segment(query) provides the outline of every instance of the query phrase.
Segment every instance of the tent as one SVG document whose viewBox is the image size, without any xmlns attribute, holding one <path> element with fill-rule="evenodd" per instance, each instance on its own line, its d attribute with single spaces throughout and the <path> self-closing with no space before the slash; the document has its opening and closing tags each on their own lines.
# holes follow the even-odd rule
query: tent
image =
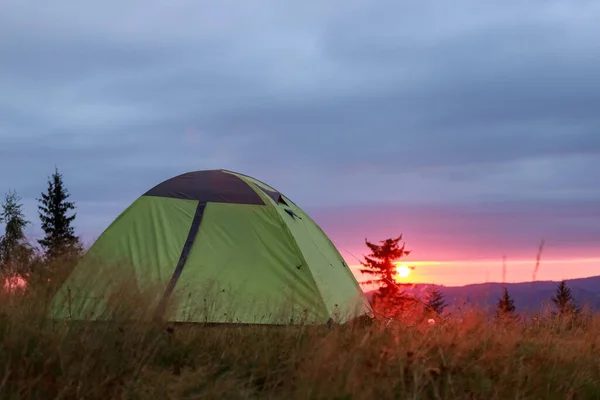
<svg viewBox="0 0 600 400">
<path fill-rule="evenodd" d="M 88 320 L 103 320 L 114 318 L 121 305 L 136 304 L 142 318 L 150 317 L 175 322 L 267 324 L 345 322 L 362 315 L 372 315 L 372 310 L 353 274 L 334 245 L 316 223 L 299 207 L 277 190 L 249 176 L 226 170 L 206 170 L 186 173 L 167 180 L 150 189 L 124 210 L 100 236 L 62 284 L 50 304 L 51 317 L 55 319 Z"/>
</svg>

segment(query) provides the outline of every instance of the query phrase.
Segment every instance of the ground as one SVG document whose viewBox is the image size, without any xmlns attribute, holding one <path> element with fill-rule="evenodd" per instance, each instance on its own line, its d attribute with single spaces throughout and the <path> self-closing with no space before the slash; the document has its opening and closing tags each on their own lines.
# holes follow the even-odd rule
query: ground
<svg viewBox="0 0 600 400">
<path fill-rule="evenodd" d="M 430 317 L 405 321 L 384 320 L 346 326 L 225 327 L 154 325 L 121 321 L 79 324 L 49 321 L 43 317 L 43 306 L 46 301 L 32 295 L 3 297 L 0 306 L 0 399 L 317 399 L 556 399 L 594 399 L 600 397 L 600 370 L 598 362 L 600 343 L 600 318 L 591 316 L 575 320 L 544 317 L 524 323 L 516 321 L 495 321 L 473 310 L 430 323 Z"/>
</svg>

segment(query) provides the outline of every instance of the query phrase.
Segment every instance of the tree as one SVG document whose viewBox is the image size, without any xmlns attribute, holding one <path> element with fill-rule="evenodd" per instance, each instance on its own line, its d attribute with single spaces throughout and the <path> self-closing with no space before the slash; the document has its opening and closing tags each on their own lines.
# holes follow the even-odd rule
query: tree
<svg viewBox="0 0 600 400">
<path fill-rule="evenodd" d="M 551 298 L 552 302 L 556 305 L 559 315 L 564 315 L 573 313 L 577 313 L 579 310 L 572 295 L 571 289 L 566 285 L 566 281 L 564 280 L 558 284 L 556 291 L 556 295 Z"/>
<path fill-rule="evenodd" d="M 497 311 L 496 313 L 497 317 L 506 317 L 514 315 L 516 309 L 513 298 L 509 294 L 506 285 L 503 290 L 503 295 L 499 300 L 497 304 Z"/>
<path fill-rule="evenodd" d="M 5 195 L 4 201 L 0 207 L 0 223 L 5 224 L 5 231 L 4 235 L 0 236 L 0 264 L 4 273 L 10 275 L 23 272 L 33 252 L 27 241 L 24 233 L 24 229 L 30 222 L 26 220 L 22 207 L 21 199 L 13 189 Z"/>
<path fill-rule="evenodd" d="M 434 287 L 429 290 L 426 304 L 430 309 L 439 315 L 442 314 L 447 305 L 445 301 L 444 296 L 438 288 Z"/>
<path fill-rule="evenodd" d="M 404 293 L 394 279 L 396 271 L 395 261 L 411 253 L 405 249 L 405 244 L 400 242 L 402 239 L 402 235 L 396 238 L 391 238 L 378 242 L 381 244 L 374 244 L 365 239 L 365 243 L 371 251 L 370 255 L 365 256 L 361 264 L 364 268 L 360 269 L 361 273 L 375 276 L 375 278 L 365 282 L 365 284 L 378 284 L 379 288 L 377 292 L 373 297 L 374 306 L 377 304 L 381 305 L 380 310 L 382 312 L 394 314 L 402 309 L 409 298 Z"/>
<path fill-rule="evenodd" d="M 48 187 L 46 193 L 42 193 L 38 208 L 41 222 L 41 227 L 45 234 L 44 238 L 38 241 L 44 250 L 47 258 L 52 258 L 74 249 L 80 244 L 79 239 L 75 236 L 74 229 L 71 225 L 76 217 L 76 212 L 71 215 L 67 215 L 70 210 L 75 210 L 75 203 L 67 201 L 70 196 L 69 192 L 64 186 L 62 176 L 56 167 L 55 172 L 48 178 Z"/>
</svg>

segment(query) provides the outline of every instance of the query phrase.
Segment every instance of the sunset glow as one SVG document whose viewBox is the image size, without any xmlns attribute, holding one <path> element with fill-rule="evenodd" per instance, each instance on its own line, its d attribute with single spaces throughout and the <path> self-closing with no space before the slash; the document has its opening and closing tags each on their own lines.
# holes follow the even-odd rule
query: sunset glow
<svg viewBox="0 0 600 400">
<path fill-rule="evenodd" d="M 409 274 L 403 278 L 397 273 L 395 281 L 405 283 L 430 283 L 451 286 L 458 286 L 489 282 L 502 282 L 502 260 L 494 260 L 484 259 L 482 260 L 445 261 L 410 261 Z M 571 279 L 580 278 L 597 275 L 600 270 L 600 258 L 576 258 L 572 259 L 542 259 L 539 268 L 536 278 L 537 281 Z M 535 263 L 531 260 L 514 260 L 508 259 L 506 263 L 506 282 L 522 282 L 531 281 Z M 366 277 L 359 272 L 360 265 L 350 264 L 351 268 L 359 282 L 364 281 Z M 376 286 L 365 285 L 365 290 L 373 290 Z"/>
<path fill-rule="evenodd" d="M 396 268 L 396 274 L 397 278 L 407 278 L 410 274 L 411 271 L 409 267 L 405 265 L 398 265 Z"/>
<path fill-rule="evenodd" d="M 15 276 L 11 277 L 5 278 L 3 285 L 3 291 L 7 292 L 11 292 L 24 289 L 27 285 L 26 281 L 23 277 L 19 276 Z"/>
</svg>

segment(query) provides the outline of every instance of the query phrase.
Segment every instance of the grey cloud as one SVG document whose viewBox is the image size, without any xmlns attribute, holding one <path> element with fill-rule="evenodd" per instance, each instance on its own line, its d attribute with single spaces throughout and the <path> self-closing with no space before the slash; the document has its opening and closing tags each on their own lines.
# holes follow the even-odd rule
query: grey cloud
<svg viewBox="0 0 600 400">
<path fill-rule="evenodd" d="M 596 152 L 600 147 L 600 141 L 595 133 L 600 122 L 597 110 L 600 105 L 600 92 L 592 82 L 600 81 L 600 47 L 592 57 L 586 53 L 565 62 L 560 51 L 569 49 L 558 46 L 549 55 L 494 57 L 494 50 L 477 49 L 486 41 L 474 36 L 464 39 L 463 57 L 456 57 L 454 49 L 443 46 L 421 49 L 415 57 L 398 50 L 395 65 L 402 66 L 403 55 L 411 62 L 422 59 L 411 68 L 419 74 L 420 67 L 429 71 L 429 79 L 381 89 L 379 93 L 300 105 L 284 105 L 277 109 L 269 107 L 248 110 L 242 113 L 226 114 L 218 124 L 225 131 L 232 120 L 236 127 L 249 127 L 267 132 L 289 132 L 288 136 L 271 134 L 278 146 L 291 139 L 296 147 L 310 146 L 313 159 L 327 159 L 318 149 L 329 151 L 337 145 L 348 144 L 348 163 L 383 153 L 388 160 L 407 160 L 411 165 L 441 161 L 456 162 L 509 160 L 520 157 L 575 152 Z M 504 40 L 501 33 L 488 36 L 492 43 Z M 537 42 L 527 44 L 527 38 L 521 38 L 522 47 L 536 48 Z M 344 60 L 351 66 L 362 61 L 360 57 Z M 362 47 L 373 53 L 377 51 L 377 43 L 373 43 L 374 50 L 365 43 Z M 542 44 L 549 46 L 554 38 L 550 36 Z M 512 66 L 516 57 L 520 66 Z M 511 40 L 518 43 L 518 35 Z"/>
<path fill-rule="evenodd" d="M 477 195 L 481 188 L 490 188 L 493 195 L 518 196 L 541 183 L 550 187 L 546 194 L 556 195 L 558 184 L 566 192 L 579 182 L 579 193 L 584 185 L 597 185 L 598 181 L 593 172 L 600 167 L 597 155 L 600 150 L 599 119 L 600 92 L 594 82 L 600 82 L 600 48 L 591 46 L 579 55 L 555 34 L 549 36 L 531 31 L 529 35 L 515 35 L 504 28 L 468 37 L 450 38 L 457 43 L 443 42 L 439 45 L 396 52 L 395 64 L 403 74 L 404 58 L 417 75 L 427 70 L 430 81 L 422 79 L 353 97 L 306 104 L 284 104 L 278 108 L 251 108 L 241 113 L 226 114 L 214 124 L 223 131 L 241 132 L 246 129 L 263 132 L 272 145 L 263 151 L 246 155 L 248 162 L 265 165 L 275 159 L 298 169 L 309 160 L 321 166 L 319 174 L 331 173 L 330 181 L 338 179 L 340 174 L 351 174 L 356 187 L 369 183 L 356 178 L 356 170 L 371 171 L 371 178 L 378 175 L 381 180 L 391 178 L 389 171 L 396 172 L 397 187 L 386 189 L 394 194 L 428 184 L 438 187 L 442 201 L 461 195 L 466 198 Z M 507 54 L 506 50 L 511 42 L 520 44 L 521 49 L 546 49 L 532 54 Z M 471 181 L 469 186 L 458 191 L 439 179 L 430 181 L 435 176 L 449 180 Z M 378 43 L 362 43 L 366 53 L 377 53 Z M 518 167 L 527 167 L 529 174 L 521 175 Z M 596 31 L 589 30 L 587 35 L 591 42 Z M 557 177 L 547 176 L 548 169 L 557 172 Z M 267 155 L 271 148 L 277 148 L 278 152 Z M 344 59 L 352 69 L 352 58 Z M 507 173 L 513 173 L 513 186 Z M 361 57 L 355 57 L 356 63 L 361 64 Z M 541 168 L 532 174 L 537 163 Z M 347 41 L 352 43 L 353 37 L 350 33 Z M 498 192 L 499 179 L 503 184 Z M 525 176 L 530 181 L 521 183 Z"/>
<path fill-rule="evenodd" d="M 0 182 L 9 182 L 29 197 L 37 193 L 56 163 L 66 174 L 79 201 L 127 201 L 159 181 L 186 170 L 224 167 L 258 176 L 307 206 L 342 203 L 470 203 L 495 199 L 600 199 L 595 171 L 600 169 L 599 109 L 600 51 L 596 23 L 600 9 L 594 4 L 569 5 L 544 2 L 488 4 L 465 0 L 448 10 L 432 3 L 360 2 L 304 3 L 293 6 L 271 1 L 240 4 L 194 3 L 180 0 L 166 7 L 157 2 L 102 3 L 91 9 L 61 1 L 53 5 L 54 18 L 21 2 L 5 2 L 0 8 L 0 158 Z"/>
<path fill-rule="evenodd" d="M 137 134 L 117 135 L 111 141 L 101 140 L 78 143 L 67 135 L 54 137 L 54 141 L 19 140 L 9 141 L 0 141 L 0 157 L 5 165 L 13 165 L 13 168 L 0 168 L 0 179 L 4 182 L 14 182 L 23 196 L 31 196 L 38 193 L 44 189 L 47 176 L 52 173 L 55 165 L 65 174 L 66 181 L 72 191 L 80 201 L 117 200 L 129 195 L 134 191 L 144 191 L 162 179 L 166 179 L 185 170 L 201 169 L 214 166 L 215 161 L 213 151 L 219 148 L 219 141 L 191 135 L 182 128 L 170 131 L 168 144 L 144 135 L 138 130 Z M 196 143 L 196 139 L 203 140 L 201 147 Z M 227 155 L 223 155 L 222 160 L 227 161 Z"/>
<path fill-rule="evenodd" d="M 44 37 L 30 37 L 18 38 L 2 43 L 3 60 L 1 69 L 5 75 L 12 79 L 22 79 L 30 82 L 32 86 L 43 88 L 49 86 L 72 85 L 81 80 L 97 79 L 101 80 L 108 75 L 121 75 L 125 73 L 138 73 L 144 70 L 149 65 L 156 67 L 165 63 L 170 49 L 165 49 L 159 44 L 141 46 L 119 41 L 109 41 L 76 36 L 64 38 L 49 36 Z"/>
</svg>

